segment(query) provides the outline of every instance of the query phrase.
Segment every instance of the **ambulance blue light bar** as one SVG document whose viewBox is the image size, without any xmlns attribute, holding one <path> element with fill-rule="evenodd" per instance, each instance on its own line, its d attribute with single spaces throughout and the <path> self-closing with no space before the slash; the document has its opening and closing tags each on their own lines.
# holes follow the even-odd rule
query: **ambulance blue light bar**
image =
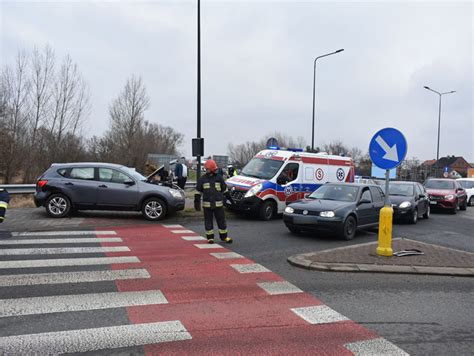
<svg viewBox="0 0 474 356">
<path fill-rule="evenodd" d="M 286 150 L 294 152 L 303 152 L 304 150 L 300 148 L 287 148 Z"/>
<path fill-rule="evenodd" d="M 277 146 L 271 146 L 269 147 L 268 148 L 268 149 L 273 150 L 278 150 L 281 148 Z"/>
</svg>

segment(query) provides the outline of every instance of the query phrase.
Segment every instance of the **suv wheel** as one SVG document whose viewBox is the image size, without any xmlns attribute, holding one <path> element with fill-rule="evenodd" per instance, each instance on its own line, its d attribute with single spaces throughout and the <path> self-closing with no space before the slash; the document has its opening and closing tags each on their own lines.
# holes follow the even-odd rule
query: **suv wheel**
<svg viewBox="0 0 474 356">
<path fill-rule="evenodd" d="M 341 232 L 342 237 L 346 240 L 351 240 L 354 238 L 356 231 L 357 227 L 357 223 L 355 218 L 352 216 L 348 216 L 345 221 L 342 228 L 342 234 Z"/>
<path fill-rule="evenodd" d="M 275 204 L 271 201 L 266 201 L 262 203 L 262 204 L 259 211 L 259 216 L 261 220 L 268 221 L 272 219 L 275 215 L 276 213 L 276 209 Z"/>
<path fill-rule="evenodd" d="M 150 198 L 145 201 L 142 206 L 142 213 L 144 217 L 148 220 L 153 221 L 157 221 L 161 220 L 166 216 L 167 210 L 166 204 L 162 200 L 158 198 Z"/>
<path fill-rule="evenodd" d="M 56 218 L 62 218 L 70 214 L 72 208 L 70 200 L 65 195 L 61 194 L 52 194 L 48 199 L 46 203 L 46 211 L 49 216 Z"/>
</svg>

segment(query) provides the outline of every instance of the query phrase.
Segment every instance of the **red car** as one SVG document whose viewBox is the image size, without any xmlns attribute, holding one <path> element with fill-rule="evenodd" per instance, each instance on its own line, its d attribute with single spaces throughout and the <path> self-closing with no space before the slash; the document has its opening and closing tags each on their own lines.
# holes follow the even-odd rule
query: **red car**
<svg viewBox="0 0 474 356">
<path fill-rule="evenodd" d="M 429 179 L 424 184 L 430 199 L 430 205 L 432 209 L 449 209 L 455 215 L 458 207 L 461 210 L 466 210 L 467 204 L 467 195 L 465 190 L 455 179 Z"/>
</svg>

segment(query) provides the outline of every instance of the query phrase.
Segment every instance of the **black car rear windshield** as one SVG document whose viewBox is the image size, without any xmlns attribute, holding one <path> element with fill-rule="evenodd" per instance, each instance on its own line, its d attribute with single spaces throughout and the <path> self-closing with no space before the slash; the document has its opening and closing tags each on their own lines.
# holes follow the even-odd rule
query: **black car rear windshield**
<svg viewBox="0 0 474 356">
<path fill-rule="evenodd" d="M 425 187 L 429 189 L 454 189 L 454 182 L 447 180 L 430 180 L 426 182 Z"/>
<path fill-rule="evenodd" d="M 279 161 L 275 160 L 260 158 L 253 158 L 243 169 L 241 173 L 242 175 L 267 180 L 273 178 L 279 170 L 283 164 L 283 161 Z"/>
<path fill-rule="evenodd" d="M 413 196 L 414 194 L 414 186 L 410 184 L 404 184 L 390 183 L 389 188 L 389 195 L 396 196 Z"/>
<path fill-rule="evenodd" d="M 323 185 L 311 194 L 310 193 L 309 198 L 313 199 L 330 200 L 340 201 L 351 202 L 355 201 L 357 197 L 359 188 L 358 187 L 342 185 Z"/>
</svg>

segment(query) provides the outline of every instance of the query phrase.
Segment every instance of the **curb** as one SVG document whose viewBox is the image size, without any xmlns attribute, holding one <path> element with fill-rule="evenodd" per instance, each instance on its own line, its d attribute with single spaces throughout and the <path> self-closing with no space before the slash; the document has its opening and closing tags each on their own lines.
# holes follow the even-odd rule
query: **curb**
<svg viewBox="0 0 474 356">
<path fill-rule="evenodd" d="M 457 276 L 470 277 L 474 277 L 474 268 L 441 267 L 427 266 L 407 266 L 387 265 L 365 264 L 333 263 L 327 263 L 313 262 L 302 255 L 295 255 L 287 258 L 287 261 L 292 265 L 310 270 L 324 271 L 329 272 L 355 272 L 378 273 L 416 274 L 433 275 Z"/>
</svg>

